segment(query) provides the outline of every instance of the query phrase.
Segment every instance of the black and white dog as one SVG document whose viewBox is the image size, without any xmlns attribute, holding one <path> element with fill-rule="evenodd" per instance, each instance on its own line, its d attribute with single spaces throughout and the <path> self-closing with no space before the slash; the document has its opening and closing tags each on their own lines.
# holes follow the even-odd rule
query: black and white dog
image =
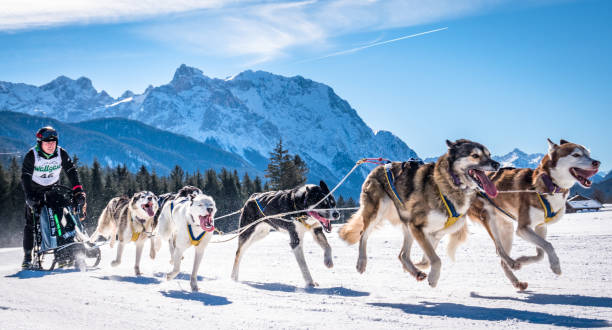
<svg viewBox="0 0 612 330">
<path fill-rule="evenodd" d="M 232 279 L 238 282 L 239 267 L 240 261 L 246 250 L 252 243 L 266 236 L 271 229 L 288 232 L 290 237 L 290 244 L 295 256 L 307 286 L 313 287 L 318 285 L 312 278 L 304 257 L 302 244 L 304 233 L 308 230 L 324 251 L 324 264 L 329 268 L 333 267 L 331 248 L 324 234 L 323 229 L 327 232 L 331 232 L 331 221 L 339 218 L 334 197 L 330 194 L 327 198 L 317 205 L 316 209 L 330 209 L 326 211 L 309 211 L 308 209 L 315 205 L 325 197 L 330 192 L 324 181 L 320 181 L 320 185 L 309 184 L 289 190 L 274 191 L 252 194 L 243 207 L 239 223 L 241 229 L 264 217 L 294 211 L 305 211 L 298 213 L 278 218 L 269 218 L 250 227 L 240 234 L 232 274 Z"/>
</svg>

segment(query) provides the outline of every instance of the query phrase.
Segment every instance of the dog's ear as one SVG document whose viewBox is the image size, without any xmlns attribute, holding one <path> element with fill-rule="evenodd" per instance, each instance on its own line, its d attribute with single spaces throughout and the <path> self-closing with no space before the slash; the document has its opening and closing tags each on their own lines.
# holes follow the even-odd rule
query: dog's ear
<svg viewBox="0 0 612 330">
<path fill-rule="evenodd" d="M 547 140 L 548 144 L 548 154 L 551 159 L 552 159 L 552 155 L 553 153 L 559 146 L 553 142 L 548 138 Z"/>
<path fill-rule="evenodd" d="M 321 188 L 324 194 L 328 194 L 330 192 L 328 187 L 324 181 L 322 180 L 320 180 L 320 184 L 319 185 Z"/>
<path fill-rule="evenodd" d="M 561 138 L 560 143 L 561 145 L 565 144 L 570 143 L 569 141 L 562 139 Z"/>
<path fill-rule="evenodd" d="M 447 139 L 446 142 L 447 146 L 449 147 L 447 148 L 452 148 L 454 145 L 454 143 Z"/>
</svg>

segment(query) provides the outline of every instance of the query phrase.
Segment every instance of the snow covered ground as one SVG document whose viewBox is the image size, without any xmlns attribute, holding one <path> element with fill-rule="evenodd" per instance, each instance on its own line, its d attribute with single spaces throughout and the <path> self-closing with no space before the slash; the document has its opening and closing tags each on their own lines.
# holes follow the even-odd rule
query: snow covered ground
<svg viewBox="0 0 612 330">
<path fill-rule="evenodd" d="M 166 245 L 155 261 L 148 259 L 148 246 L 141 266 L 144 276 L 136 277 L 133 272 L 134 245 L 127 247 L 123 264 L 116 268 L 109 267 L 115 252 L 104 246 L 102 261 L 98 269 L 86 272 L 62 270 L 52 272 L 20 271 L 21 248 L 0 249 L 0 329 L 121 329 L 238 328 L 242 329 L 281 328 L 389 329 L 412 328 L 501 328 L 612 327 L 612 211 L 593 213 L 569 214 L 549 228 L 549 237 L 560 258 L 563 274 L 557 277 L 550 270 L 546 260 L 516 272 L 519 279 L 529 282 L 528 292 L 517 292 L 503 275 L 491 241 L 481 227 L 470 223 L 471 234 L 467 243 L 458 249 L 457 262 L 452 263 L 445 254 L 445 241 L 438 249 L 442 259 L 442 272 L 438 287 L 433 289 L 404 272 L 397 258 L 401 242 L 400 232 L 389 225 L 372 234 L 368 244 L 369 258 L 367 271 L 362 275 L 355 271 L 357 248 L 343 243 L 337 236 L 337 227 L 328 237 L 333 250 L 335 267 L 331 270 L 324 267 L 322 251 L 309 235 L 306 239 L 305 252 L 313 277 L 321 286 L 305 290 L 302 278 L 289 246 L 287 234 L 274 233 L 252 246 L 243 259 L 240 282 L 232 282 L 230 275 L 237 242 L 210 244 L 206 251 L 199 278 L 200 292 L 192 293 L 188 286 L 193 252 L 186 253 L 181 273 L 174 281 L 165 281 L 163 275 L 169 268 Z M 512 256 L 535 253 L 535 248 L 517 237 Z M 414 251 L 413 258 L 420 259 L 420 251 Z"/>
</svg>

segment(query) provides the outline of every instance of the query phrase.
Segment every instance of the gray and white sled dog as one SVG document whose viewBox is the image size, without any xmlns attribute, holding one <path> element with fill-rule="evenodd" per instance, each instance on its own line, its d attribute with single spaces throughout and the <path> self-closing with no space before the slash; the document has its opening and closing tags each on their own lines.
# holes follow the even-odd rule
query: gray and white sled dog
<svg viewBox="0 0 612 330">
<path fill-rule="evenodd" d="M 190 281 L 192 291 L 198 291 L 197 275 L 204 251 L 213 236 L 214 226 L 214 217 L 217 210 L 216 205 L 212 197 L 204 194 L 199 189 L 189 192 L 185 189 L 192 188 L 188 186 L 181 189 L 174 199 L 169 199 L 164 202 L 159 216 L 155 239 L 155 248 L 159 250 L 163 241 L 167 241 L 169 245 L 171 260 L 173 267 L 172 271 L 167 274 L 167 280 L 172 280 L 179 273 L 184 251 L 193 245 L 195 251 L 195 256 Z"/>
<path fill-rule="evenodd" d="M 148 233 L 153 232 L 153 218 L 158 209 L 158 197 L 150 191 L 142 191 L 134 194 L 131 198 L 124 196 L 112 198 L 99 216 L 97 228 L 90 238 L 90 242 L 95 242 L 99 237 L 110 238 L 110 248 L 114 247 L 115 241 L 119 242 L 117 249 L 117 254 L 116 259 L 110 263 L 114 267 L 120 264 L 122 260 L 123 249 L 127 243 L 134 242 L 136 245 L 136 254 L 134 270 L 137 276 L 141 275 L 140 266 L 140 261 L 144 245 L 148 237 Z"/>
</svg>

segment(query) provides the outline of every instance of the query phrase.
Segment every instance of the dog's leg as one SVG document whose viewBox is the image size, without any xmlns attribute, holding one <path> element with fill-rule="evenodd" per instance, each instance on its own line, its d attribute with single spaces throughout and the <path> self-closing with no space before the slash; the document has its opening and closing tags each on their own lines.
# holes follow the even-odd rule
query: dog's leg
<svg viewBox="0 0 612 330">
<path fill-rule="evenodd" d="M 522 263 L 526 265 L 533 263 L 538 262 L 543 259 L 544 255 L 544 251 L 542 248 L 536 247 L 536 255 L 534 256 L 522 256 L 517 259 L 518 260 Z M 546 225 L 540 225 L 535 227 L 535 230 L 536 234 L 543 238 L 545 238 L 547 233 L 547 229 Z"/>
<path fill-rule="evenodd" d="M 268 234 L 270 230 L 270 226 L 264 223 L 256 224 L 253 230 L 249 229 L 244 232 L 240 234 L 238 246 L 235 256 L 235 259 L 232 271 L 232 276 L 231 276 L 234 281 L 238 281 L 239 275 L 239 270 L 240 262 L 244 254 L 249 247 L 255 242 L 263 238 Z"/>
<path fill-rule="evenodd" d="M 359 254 L 357 263 L 356 268 L 359 273 L 364 273 L 367 265 L 367 240 L 370 234 L 375 228 L 378 221 L 384 212 L 383 211 L 381 205 L 384 202 L 381 200 L 372 203 L 371 198 L 367 205 L 363 208 L 362 214 L 364 225 L 360 240 L 359 241 Z M 365 198 L 362 199 L 366 200 Z"/>
<path fill-rule="evenodd" d="M 191 276 L 190 281 L 190 285 L 193 292 L 197 292 L 198 291 L 198 287 L 197 283 L 198 279 L 197 276 L 200 265 L 204 252 L 204 250 L 208 242 L 203 242 L 198 246 L 196 247 L 195 252 L 194 262 Z"/>
<path fill-rule="evenodd" d="M 427 237 L 434 249 L 436 249 L 441 239 L 444 235 L 439 233 L 435 234 L 426 234 Z M 429 268 L 429 260 L 428 260 L 426 255 L 424 253 L 421 260 L 419 263 L 415 264 L 416 267 L 422 270 L 425 270 Z"/>
<path fill-rule="evenodd" d="M 120 241 L 119 241 L 117 249 L 117 255 L 115 260 L 111 262 L 111 266 L 115 267 L 119 265 L 121 263 L 122 255 L 125 244 L 124 242 Z"/>
<path fill-rule="evenodd" d="M 410 258 L 411 247 L 413 242 L 413 238 L 408 227 L 404 224 L 402 224 L 402 230 L 404 235 L 404 239 L 402 248 L 398 257 L 403 266 L 404 270 L 410 273 L 419 281 L 425 279 L 427 275 L 423 272 L 419 271 L 412 262 Z M 426 260 L 424 256 L 425 261 Z"/>
<path fill-rule="evenodd" d="M 547 241 L 535 232 L 528 226 L 524 226 L 518 225 L 517 233 L 519 236 L 527 241 L 532 243 L 544 250 L 548 256 L 551 270 L 556 274 L 560 276 L 561 271 L 559 259 L 551 243 Z M 524 262 L 528 261 L 528 258 L 518 258 Z M 540 257 L 536 256 L 533 260 L 539 260 Z M 539 229 L 545 233 L 546 229 Z"/>
<path fill-rule="evenodd" d="M 139 267 L 142 254 L 145 242 L 145 240 L 141 239 L 136 242 L 136 248 L 135 263 L 134 267 L 135 275 L 138 276 L 142 275 L 142 274 Z"/>
<path fill-rule="evenodd" d="M 166 278 L 167 280 L 171 280 L 175 278 L 180 271 L 180 267 L 182 259 L 183 254 L 186 247 L 180 246 L 182 245 L 177 245 L 174 249 L 174 253 L 172 257 L 173 265 L 173 270 L 169 273 L 168 273 Z"/>
<path fill-rule="evenodd" d="M 521 267 L 521 263 L 511 258 L 506 251 L 510 251 L 504 248 L 501 237 L 500 232 L 498 227 L 500 226 L 502 222 L 508 224 L 512 229 L 512 224 L 503 220 L 501 215 L 496 215 L 494 210 L 486 210 L 488 216 L 486 220 L 483 219 L 482 223 L 485 228 L 489 231 L 493 239 L 496 249 L 498 255 L 506 265 L 510 268 L 514 270 L 519 270 Z M 510 247 L 512 244 L 512 239 L 513 235 L 511 229 L 509 234 L 507 229 L 503 231 L 507 234 L 504 236 L 510 235 Z"/>
<path fill-rule="evenodd" d="M 150 238 L 150 257 L 151 259 L 155 259 L 156 255 L 156 251 L 158 250 L 156 247 L 157 242 L 156 241 L 156 236 Z"/>
<path fill-rule="evenodd" d="M 331 248 L 325 236 L 321 227 L 316 227 L 318 228 L 314 228 L 311 232 L 315 240 L 324 251 L 324 263 L 326 267 L 331 268 L 333 267 L 332 253 Z"/>
<path fill-rule="evenodd" d="M 418 243 L 430 262 L 431 268 L 428 277 L 428 282 L 431 287 L 436 287 L 440 275 L 441 261 L 439 257 L 435 252 L 435 250 L 423 231 L 421 226 L 414 225 L 415 222 L 411 221 L 409 224 L 410 231 L 413 237 Z M 425 221 L 420 221 L 417 223 L 425 223 Z"/>
<path fill-rule="evenodd" d="M 510 254 L 512 247 L 514 235 L 514 227 L 512 223 L 507 221 L 503 221 L 497 220 L 497 228 L 499 233 L 500 243 L 504 251 Z M 500 264 L 505 275 L 511 282 L 514 287 L 523 292 L 528 286 L 528 282 L 521 282 L 515 275 L 508 265 L 504 260 L 500 260 Z"/>
<path fill-rule="evenodd" d="M 288 228 L 290 237 L 290 245 L 293 251 L 298 264 L 301 271 L 307 287 L 314 287 L 318 286 L 318 283 L 314 282 L 307 266 L 303 252 L 303 231 L 298 231 L 293 227 Z"/>
</svg>

